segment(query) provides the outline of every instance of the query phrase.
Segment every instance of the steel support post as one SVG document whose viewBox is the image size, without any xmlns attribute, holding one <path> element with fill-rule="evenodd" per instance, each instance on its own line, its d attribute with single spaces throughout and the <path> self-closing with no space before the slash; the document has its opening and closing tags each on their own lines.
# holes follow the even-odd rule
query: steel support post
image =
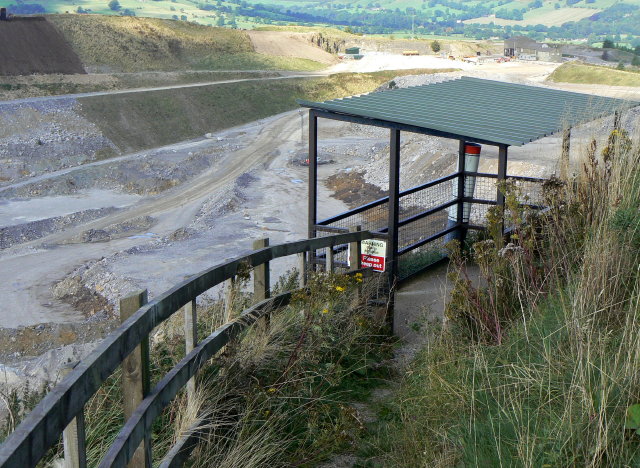
<svg viewBox="0 0 640 468">
<path fill-rule="evenodd" d="M 508 145 L 500 145 L 499 148 L 498 174 L 497 181 L 498 185 L 497 194 L 497 204 L 500 210 L 504 210 L 505 200 L 505 196 L 500 187 L 505 180 L 507 176 L 508 154 Z M 502 217 L 502 223 L 501 230 L 504 234 L 504 211 Z"/>
<path fill-rule="evenodd" d="M 389 177 L 389 198 L 388 221 L 388 235 L 386 259 L 388 267 L 389 297 L 389 313 L 388 317 L 392 331 L 394 326 L 394 298 L 395 290 L 399 277 L 398 253 L 399 247 L 399 231 L 398 227 L 399 219 L 400 168 L 400 130 L 394 129 L 390 129 L 390 154 Z"/>
<path fill-rule="evenodd" d="M 461 244 L 463 243 L 466 235 L 466 229 L 463 225 L 464 219 L 464 204 L 463 199 L 465 195 L 465 187 L 466 177 L 464 174 L 466 169 L 465 164 L 465 140 L 459 140 L 459 152 L 458 171 L 459 175 L 458 179 L 457 196 L 458 202 L 456 206 L 457 210 L 456 223 L 457 223 L 456 238 Z"/>
<path fill-rule="evenodd" d="M 308 209 L 308 238 L 316 238 L 316 233 L 315 226 L 317 222 L 317 133 L 317 122 L 318 118 L 315 111 L 309 110 L 309 145 L 308 152 L 309 174 Z M 314 271 L 315 267 L 315 251 L 309 251 L 308 267 L 310 271 Z"/>
</svg>

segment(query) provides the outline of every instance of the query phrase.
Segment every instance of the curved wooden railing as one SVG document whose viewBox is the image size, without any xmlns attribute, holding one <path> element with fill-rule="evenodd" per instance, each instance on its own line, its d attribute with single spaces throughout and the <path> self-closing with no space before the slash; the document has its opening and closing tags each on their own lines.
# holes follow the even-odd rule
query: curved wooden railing
<svg viewBox="0 0 640 468">
<path fill-rule="evenodd" d="M 189 303 L 195 307 L 196 298 L 208 290 L 235 277 L 244 267 L 254 268 L 254 291 L 263 290 L 254 296 L 260 301 L 245 311 L 236 319 L 222 326 L 198 343 L 197 336 L 192 336 L 193 349 L 151 389 L 142 385 L 142 399 L 128 415 L 124 426 L 100 463 L 99 467 L 124 466 L 136 457 L 140 458 L 137 452 L 143 446 L 141 457 L 144 466 L 150 463 L 150 432 L 153 421 L 207 361 L 211 357 L 242 331 L 270 312 L 287 305 L 291 296 L 290 291 L 269 299 L 269 260 L 299 254 L 304 279 L 307 253 L 323 249 L 327 250 L 327 264 L 333 265 L 332 258 L 335 245 L 352 244 L 352 252 L 358 252 L 359 241 L 382 236 L 368 231 L 355 231 L 349 233 L 286 243 L 263 248 L 213 267 L 193 276 L 140 307 L 113 332 L 85 359 L 76 366 L 28 415 L 0 447 L 0 467 L 22 467 L 35 466 L 72 423 L 82 419 L 85 405 L 109 376 L 133 354 L 147 343 L 151 331 Z M 86 467 L 83 431 L 75 431 L 74 454 L 65 454 L 65 458 L 72 457 L 71 466 Z M 179 466 L 185 452 L 171 449 L 162 466 Z M 352 268 L 359 268 L 359 258 L 354 254 Z M 144 369 L 137 370 L 144 375 Z"/>
</svg>

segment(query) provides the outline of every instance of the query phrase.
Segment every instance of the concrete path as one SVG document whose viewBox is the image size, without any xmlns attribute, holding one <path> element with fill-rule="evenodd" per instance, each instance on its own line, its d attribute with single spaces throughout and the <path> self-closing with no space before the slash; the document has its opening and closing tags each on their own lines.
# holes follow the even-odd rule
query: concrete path
<svg viewBox="0 0 640 468">
<path fill-rule="evenodd" d="M 447 283 L 448 261 L 402 284 L 396 293 L 394 330 L 394 334 L 409 343 L 424 341 L 424 334 L 425 323 L 435 321 L 441 322 L 444 316 L 445 307 L 450 293 L 451 285 Z"/>
<path fill-rule="evenodd" d="M 404 341 L 405 345 L 400 349 L 398 359 L 403 360 L 410 360 L 422 348 L 434 331 L 434 325 L 443 323 L 445 310 L 451 293 L 452 283 L 446 278 L 450 267 L 449 263 L 445 262 L 429 270 L 402 284 L 396 294 L 395 310 L 394 333 Z M 470 280 L 476 284 L 479 280 L 479 268 L 474 265 L 467 265 L 467 273 Z"/>
<path fill-rule="evenodd" d="M 403 370 L 426 343 L 435 330 L 436 326 L 442 324 L 444 317 L 444 313 L 451 289 L 451 283 L 446 279 L 450 267 L 447 261 L 404 283 L 395 295 L 395 310 L 394 333 L 404 341 L 403 345 L 395 351 L 392 366 L 398 370 L 400 376 Z M 366 402 L 351 403 L 360 419 L 368 423 L 376 422 L 378 416 L 373 404 L 391 397 L 397 386 L 397 382 L 389 382 L 388 386 L 374 390 L 370 400 Z M 334 455 L 330 460 L 318 465 L 318 468 L 352 468 L 366 463 L 353 453 L 343 453 Z M 477 278 L 477 269 L 469 266 L 469 274 Z"/>
</svg>

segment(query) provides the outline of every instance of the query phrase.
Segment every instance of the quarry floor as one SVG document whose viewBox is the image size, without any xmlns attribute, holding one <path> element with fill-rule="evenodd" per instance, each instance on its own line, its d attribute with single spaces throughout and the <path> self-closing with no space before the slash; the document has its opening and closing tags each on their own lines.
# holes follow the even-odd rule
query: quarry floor
<svg viewBox="0 0 640 468">
<path fill-rule="evenodd" d="M 44 168 L 35 175 L 0 182 L 0 229 L 5 229 L 0 252 L 0 296 L 4 300 L 0 315 L 0 333 L 10 337 L 0 351 L 0 360 L 18 374 L 34 367 L 33 358 L 52 348 L 75 343 L 75 348 L 64 352 L 65 359 L 82 357 L 97 338 L 113 326 L 117 300 L 133 290 L 148 288 L 151 298 L 192 274 L 248 251 L 254 239 L 269 237 L 272 244 L 306 237 L 307 169 L 301 162 L 306 158 L 307 130 L 306 113 L 296 110 L 180 143 L 84 164 L 70 163 L 69 167 Z M 335 197 L 327 182 L 332 175 L 340 174 L 353 183 L 352 192 L 358 192 L 364 181 L 385 191 L 388 171 L 388 131 L 351 124 L 320 120 L 319 135 L 320 179 L 320 218 L 348 210 L 349 196 Z M 458 142 L 405 133 L 402 140 L 402 187 L 406 188 L 454 172 Z M 560 138 L 553 136 L 511 151 L 509 173 L 516 175 L 545 176 L 554 173 L 560 151 Z M 505 64 L 486 66 L 465 66 L 464 74 L 509 81 L 541 83 L 556 66 L 548 64 Z M 571 155 L 575 160 L 591 137 L 611 126 L 610 118 L 574 130 Z M 374 62 L 359 61 L 359 71 L 366 71 L 367 67 L 420 68 L 428 64 L 396 56 Z M 496 172 L 497 150 L 485 146 L 480 171 Z M 426 78 L 410 77 L 395 81 L 401 86 L 420 84 L 448 77 L 435 75 Z M 619 96 L 627 90 L 594 86 L 580 91 Z M 285 261 L 274 261 L 272 277 L 277 277 L 293 266 Z M 378 198 L 379 191 L 356 193 L 357 204 Z M 72 324 L 71 334 L 60 330 Z M 331 69 L 343 71 L 344 62 Z M 214 299 L 220 291 L 212 291 L 209 297 Z M 172 183 L 165 183 L 170 172 Z M 38 379 L 52 377 L 38 374 Z M 0 133 L 0 139 L 11 137 Z"/>
</svg>

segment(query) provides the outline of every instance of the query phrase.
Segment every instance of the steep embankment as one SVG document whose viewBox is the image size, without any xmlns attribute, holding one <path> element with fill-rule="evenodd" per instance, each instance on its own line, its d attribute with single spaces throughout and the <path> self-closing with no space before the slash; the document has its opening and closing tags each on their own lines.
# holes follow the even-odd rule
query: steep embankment
<svg viewBox="0 0 640 468">
<path fill-rule="evenodd" d="M 222 70 L 272 69 L 315 70 L 325 67 L 318 62 L 301 56 L 285 57 L 257 53 L 247 33 L 239 30 L 211 27 L 180 21 L 145 18 L 90 15 L 52 15 L 48 18 L 61 32 L 90 71 L 113 72 L 117 71 L 130 72 L 154 70 L 174 70 L 197 69 Z"/>
<path fill-rule="evenodd" d="M 436 70 L 406 70 L 359 74 L 338 74 L 323 78 L 286 79 L 282 80 L 259 80 L 200 87 L 121 95 L 100 96 L 81 99 L 82 111 L 88 120 L 96 124 L 104 134 L 123 151 L 131 151 L 168 144 L 200 136 L 206 133 L 238 125 L 296 108 L 296 99 L 324 100 L 372 91 L 395 76 L 419 73 L 432 73 Z"/>
<path fill-rule="evenodd" d="M 44 74 L 55 73 L 70 74 L 85 73 L 82 63 L 74 51 L 56 28 L 44 18 L 34 17 L 32 18 L 18 18 L 0 23 L 0 43 L 2 50 L 2 60 L 0 60 L 0 74 L 5 76 L 24 75 L 36 73 Z"/>
</svg>

